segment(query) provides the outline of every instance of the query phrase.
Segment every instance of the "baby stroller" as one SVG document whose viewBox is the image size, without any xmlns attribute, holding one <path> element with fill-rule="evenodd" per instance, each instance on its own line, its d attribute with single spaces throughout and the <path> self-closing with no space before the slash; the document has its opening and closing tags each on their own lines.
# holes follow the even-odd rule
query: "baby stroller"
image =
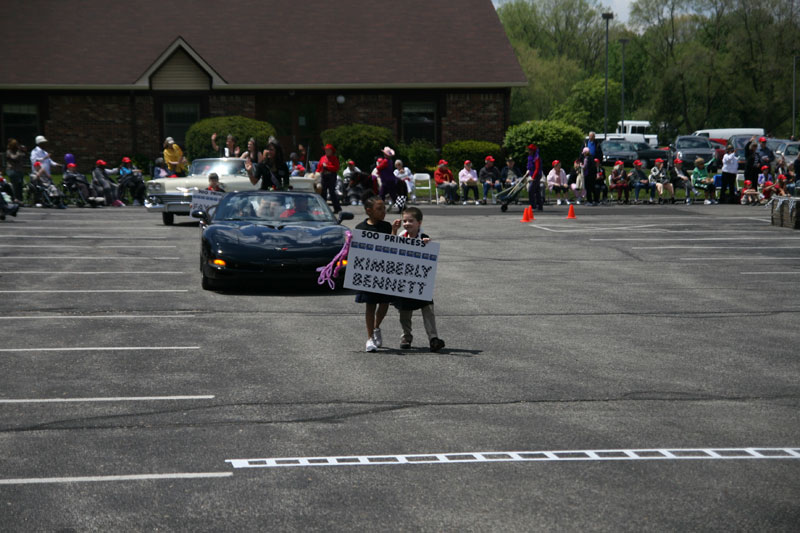
<svg viewBox="0 0 800 533">
<path fill-rule="evenodd" d="M 495 199 L 501 203 L 501 211 L 506 213 L 509 203 L 517 200 L 522 191 L 525 190 L 526 186 L 529 181 L 529 173 L 527 172 L 511 187 L 498 192 Z"/>
<path fill-rule="evenodd" d="M 76 206 L 81 207 L 87 206 L 96 207 L 104 202 L 104 198 L 95 198 L 90 184 L 84 175 L 76 172 L 69 171 L 64 174 L 62 185 L 62 190 L 67 201 L 72 201 Z"/>
<path fill-rule="evenodd" d="M 27 186 L 27 197 L 31 205 L 41 206 L 49 208 L 57 207 L 61 209 L 65 208 L 62 194 L 52 182 L 49 178 L 39 179 L 32 176 Z"/>
</svg>

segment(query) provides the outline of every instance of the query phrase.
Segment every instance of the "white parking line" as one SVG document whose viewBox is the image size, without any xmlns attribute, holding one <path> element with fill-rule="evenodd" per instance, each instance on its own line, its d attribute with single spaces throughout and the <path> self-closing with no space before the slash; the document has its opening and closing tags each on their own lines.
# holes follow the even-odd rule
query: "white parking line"
<svg viewBox="0 0 800 533">
<path fill-rule="evenodd" d="M 0 293 L 4 293 L 8 294 L 13 293 L 165 293 L 188 292 L 188 289 L 108 289 L 106 290 L 92 289 L 78 290 L 0 290 Z"/>
<path fill-rule="evenodd" d="M 190 400 L 215 399 L 215 395 L 185 395 L 183 396 L 160 396 L 138 397 L 107 397 L 85 398 L 57 398 L 35 399 L 0 399 L 0 404 L 44 403 L 67 403 L 100 402 L 155 401 L 175 401 Z"/>
<path fill-rule="evenodd" d="M 68 351 L 146 351 L 169 350 L 199 350 L 200 346 L 163 346 L 157 347 L 136 346 L 132 347 L 66 347 L 44 348 L 6 348 L 0 349 L 0 352 L 45 352 Z"/>
<path fill-rule="evenodd" d="M 747 261 L 779 260 L 798 260 L 800 257 L 777 257 L 755 256 L 748 256 L 744 257 L 683 257 L 679 260 L 688 261 L 703 261 L 724 260 Z"/>
<path fill-rule="evenodd" d="M 709 241 L 732 240 L 736 241 L 747 240 L 761 240 L 765 241 L 770 240 L 777 240 L 781 241 L 794 240 L 800 240 L 800 237 L 756 237 L 739 236 L 735 237 L 701 237 L 697 238 L 693 237 L 679 238 L 659 238 L 660 241 Z M 641 242 L 643 238 L 591 238 L 590 241 L 616 241 L 620 242 L 627 241 L 632 241 Z"/>
<path fill-rule="evenodd" d="M 180 260 L 180 257 L 154 257 L 132 256 L 71 256 L 67 255 L 53 256 L 11 256 L 5 255 L 2 260 L 4 261 L 16 259 L 33 260 L 39 259 L 46 260 L 63 260 L 67 259 L 74 260 L 155 260 Z"/>
<path fill-rule="evenodd" d="M 134 314 L 132 315 L 55 315 L 35 316 L 31 315 L 25 316 L 0 316 L 0 320 L 20 320 L 43 319 L 51 320 L 68 319 L 152 319 L 175 318 L 194 318 L 195 314 L 151 315 L 138 315 Z"/>
<path fill-rule="evenodd" d="M 323 466 L 373 466 L 407 464 L 437 464 L 515 462 L 592 461 L 702 460 L 783 459 L 800 459 L 800 448 L 678 448 L 661 449 L 648 449 L 569 450 L 548 451 L 480 452 L 433 453 L 427 454 L 396 455 L 306 457 L 284 457 L 253 459 L 236 459 L 226 460 L 234 469 L 245 468 L 316 467 Z"/>
<path fill-rule="evenodd" d="M 93 275 L 102 274 L 125 275 L 174 275 L 185 274 L 185 272 L 179 271 L 0 271 L 0 275 L 14 274 L 21 275 L 55 274 L 76 275 Z"/>
<path fill-rule="evenodd" d="M 175 245 L 155 246 L 149 245 L 123 245 L 103 246 L 81 245 L 20 245 L 10 244 L 12 245 L 1 244 L 0 248 L 43 248 L 66 249 L 92 249 L 99 248 L 106 249 L 113 248 L 136 249 L 154 249 L 177 248 Z"/>
<path fill-rule="evenodd" d="M 694 249 L 698 250 L 703 249 L 729 249 L 733 250 L 752 249 L 774 250 L 791 249 L 793 250 L 800 249 L 800 246 L 740 246 L 736 245 L 726 246 L 705 246 L 688 245 L 684 246 L 663 246 L 641 247 L 632 247 L 631 250 L 639 250 L 682 249 Z"/>
<path fill-rule="evenodd" d="M 35 238 L 44 239 L 93 239 L 110 239 L 123 241 L 128 240 L 169 240 L 169 237 L 141 237 L 119 236 L 89 235 L 73 235 L 65 236 L 43 235 L 28 235 L 6 234 L 0 234 L 0 238 L 7 238 L 11 239 L 15 238 L 24 239 L 31 239 Z"/>
<path fill-rule="evenodd" d="M 769 276 L 776 275 L 783 275 L 796 274 L 800 274 L 800 270 L 798 271 L 793 271 L 773 272 L 769 272 Z M 752 272 L 740 272 L 740 275 L 763 275 L 766 273 L 764 272 L 754 272 L 750 271 Z"/>
<path fill-rule="evenodd" d="M 231 472 L 198 472 L 195 473 L 144 474 L 74 477 L 32 478 L 0 479 L 0 485 L 44 484 L 57 483 L 76 483 L 89 482 L 122 481 L 159 480 L 180 479 L 215 478 L 229 477 L 234 474 Z"/>
</svg>

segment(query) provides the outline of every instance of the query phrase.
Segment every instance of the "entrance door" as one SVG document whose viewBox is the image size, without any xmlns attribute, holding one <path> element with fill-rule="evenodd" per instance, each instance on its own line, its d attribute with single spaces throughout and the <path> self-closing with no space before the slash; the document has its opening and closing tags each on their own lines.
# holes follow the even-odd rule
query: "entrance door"
<svg viewBox="0 0 800 533">
<path fill-rule="evenodd" d="M 283 147 L 287 159 L 291 152 L 297 151 L 298 145 L 302 144 L 306 149 L 310 160 L 315 161 L 319 159 L 322 154 L 320 133 L 325 126 L 326 99 L 324 95 L 308 94 L 289 94 L 283 93 L 271 94 L 267 93 L 256 97 L 256 118 L 270 123 L 276 128 L 278 140 Z"/>
</svg>

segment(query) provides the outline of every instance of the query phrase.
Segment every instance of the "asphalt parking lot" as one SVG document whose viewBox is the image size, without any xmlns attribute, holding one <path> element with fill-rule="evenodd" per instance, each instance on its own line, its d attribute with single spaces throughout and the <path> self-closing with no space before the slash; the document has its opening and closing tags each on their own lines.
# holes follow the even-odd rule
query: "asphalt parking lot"
<svg viewBox="0 0 800 533">
<path fill-rule="evenodd" d="M 530 531 L 537 530 L 657 531 L 682 530 L 796 531 L 800 520 L 800 232 L 770 226 L 767 209 L 735 206 L 671 206 L 577 207 L 577 220 L 566 220 L 566 207 L 550 208 L 523 225 L 521 204 L 502 214 L 497 206 L 424 206 L 423 229 L 442 244 L 435 298 L 438 327 L 447 348 L 433 355 L 419 342 L 410 351 L 399 351 L 400 326 L 393 308 L 383 325 L 384 349 L 365 354 L 363 309 L 350 292 L 315 288 L 314 283 L 222 292 L 207 292 L 200 288 L 198 227 L 190 223 L 167 227 L 141 208 L 44 210 L 28 209 L 0 224 L 0 451 L 0 507 L 4 531 L 166 530 Z M 417 340 L 425 337 L 418 313 L 414 325 Z"/>
</svg>

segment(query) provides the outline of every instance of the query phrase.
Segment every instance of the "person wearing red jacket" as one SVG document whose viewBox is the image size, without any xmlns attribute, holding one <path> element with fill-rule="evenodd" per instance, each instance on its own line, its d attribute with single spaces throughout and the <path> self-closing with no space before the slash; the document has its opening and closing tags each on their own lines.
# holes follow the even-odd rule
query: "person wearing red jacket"
<svg viewBox="0 0 800 533">
<path fill-rule="evenodd" d="M 338 158 L 335 154 L 335 147 L 329 143 L 324 146 L 325 154 L 320 160 L 317 167 L 317 172 L 321 173 L 322 193 L 323 199 L 327 202 L 328 193 L 330 195 L 334 210 L 334 214 L 338 214 L 342 210 L 340 204 L 336 189 L 337 177 L 340 166 Z"/>
<path fill-rule="evenodd" d="M 448 167 L 448 162 L 443 159 L 438 162 L 437 168 L 434 174 L 434 178 L 437 189 L 444 193 L 445 201 L 448 204 L 455 203 L 458 184 L 455 180 L 451 170 Z"/>
</svg>

